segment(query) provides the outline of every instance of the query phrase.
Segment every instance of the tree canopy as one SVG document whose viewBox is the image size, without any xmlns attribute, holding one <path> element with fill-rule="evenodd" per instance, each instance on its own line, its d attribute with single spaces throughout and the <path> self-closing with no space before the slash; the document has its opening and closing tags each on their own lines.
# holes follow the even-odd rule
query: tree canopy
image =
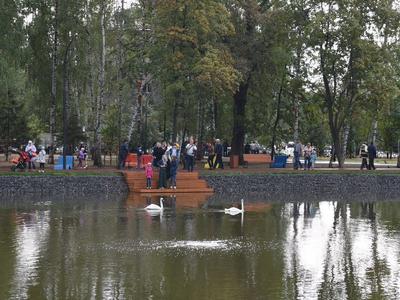
<svg viewBox="0 0 400 300">
<path fill-rule="evenodd" d="M 25 143 L 27 139 L 37 139 L 44 133 L 50 133 L 50 140 L 41 140 L 42 144 L 61 144 L 66 132 L 68 144 L 76 145 L 83 141 L 103 151 L 116 152 L 122 139 L 128 139 L 132 147 L 141 144 L 147 149 L 158 139 L 181 143 L 190 136 L 194 136 L 200 145 L 218 137 L 232 145 L 232 153 L 242 155 L 245 142 L 256 141 L 269 147 L 297 139 L 312 143 L 321 149 L 326 145 L 334 145 L 341 167 L 347 155 L 354 154 L 361 143 L 374 140 L 380 149 L 395 152 L 400 138 L 399 117 L 400 106 L 399 87 L 400 63 L 399 31 L 400 13 L 398 0 L 270 0 L 139 0 L 128 5 L 125 0 L 44 0 L 38 1 L 10 0 L 0 2 L 0 127 L 0 142 L 2 146 Z"/>
</svg>

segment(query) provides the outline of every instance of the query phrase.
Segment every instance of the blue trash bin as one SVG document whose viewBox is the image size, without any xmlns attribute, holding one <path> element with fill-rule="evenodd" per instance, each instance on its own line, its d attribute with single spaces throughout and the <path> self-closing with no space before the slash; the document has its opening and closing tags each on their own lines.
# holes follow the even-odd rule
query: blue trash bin
<svg viewBox="0 0 400 300">
<path fill-rule="evenodd" d="M 272 164 L 272 168 L 284 168 L 286 167 L 287 159 L 288 157 L 285 155 L 278 155 L 274 157 L 274 162 Z"/>
</svg>

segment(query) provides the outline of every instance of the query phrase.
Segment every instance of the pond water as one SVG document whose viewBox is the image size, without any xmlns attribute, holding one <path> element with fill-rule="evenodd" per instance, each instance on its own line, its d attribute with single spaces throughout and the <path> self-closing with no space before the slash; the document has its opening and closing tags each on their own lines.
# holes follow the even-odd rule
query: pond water
<svg viewBox="0 0 400 300">
<path fill-rule="evenodd" d="M 122 201 L 62 201 L 52 200 L 25 202 L 21 205 L 7 204 L 0 205 L 0 299 L 234 299 L 396 299 L 400 293 L 400 203 L 391 202 L 349 203 L 337 202 L 285 203 L 245 200 L 245 213 L 234 216 L 226 215 L 222 209 L 231 205 L 229 197 L 213 197 L 207 200 L 193 194 L 183 198 L 170 197 L 165 199 L 163 213 L 149 213 L 142 209 L 146 204 L 159 202 L 159 198 L 132 197 Z"/>
</svg>

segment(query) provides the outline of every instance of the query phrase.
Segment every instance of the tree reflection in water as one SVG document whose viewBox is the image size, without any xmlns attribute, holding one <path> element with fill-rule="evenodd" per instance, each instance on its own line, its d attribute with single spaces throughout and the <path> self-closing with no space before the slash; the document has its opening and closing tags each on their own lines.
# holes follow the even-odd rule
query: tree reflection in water
<svg viewBox="0 0 400 300">
<path fill-rule="evenodd" d="M 146 298 L 169 299 L 183 298 L 200 299 L 243 299 L 271 298 L 276 299 L 364 299 L 395 298 L 400 291 L 400 243 L 400 203 L 376 203 L 316 202 L 275 203 L 264 200 L 246 199 L 246 211 L 243 215 L 243 224 L 240 216 L 230 216 L 216 211 L 241 200 L 228 197 L 206 199 L 197 195 L 187 198 L 178 195 L 165 198 L 165 211 L 163 216 L 149 216 L 142 208 L 151 203 L 157 203 L 161 194 L 149 198 L 136 196 L 120 202 L 105 201 L 95 202 L 79 201 L 70 203 L 62 201 L 47 207 L 31 205 L 0 209 L 0 298 L 62 299 L 81 298 Z"/>
</svg>

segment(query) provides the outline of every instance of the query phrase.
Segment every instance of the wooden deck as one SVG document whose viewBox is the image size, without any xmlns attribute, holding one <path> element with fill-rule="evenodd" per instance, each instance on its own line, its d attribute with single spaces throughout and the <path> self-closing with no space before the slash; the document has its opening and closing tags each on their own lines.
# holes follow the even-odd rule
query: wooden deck
<svg viewBox="0 0 400 300">
<path fill-rule="evenodd" d="M 189 193 L 213 193 L 213 189 L 208 187 L 207 182 L 204 180 L 199 178 L 198 172 L 191 172 L 191 173 L 184 171 L 178 172 L 176 185 L 177 189 L 170 189 L 169 187 L 162 189 L 158 189 L 158 180 L 159 176 L 158 172 L 154 172 L 153 176 L 152 185 L 152 189 L 146 189 L 146 178 L 144 172 L 140 171 L 124 171 L 124 175 L 130 191 L 131 192 L 146 194 L 166 194 Z"/>
</svg>

